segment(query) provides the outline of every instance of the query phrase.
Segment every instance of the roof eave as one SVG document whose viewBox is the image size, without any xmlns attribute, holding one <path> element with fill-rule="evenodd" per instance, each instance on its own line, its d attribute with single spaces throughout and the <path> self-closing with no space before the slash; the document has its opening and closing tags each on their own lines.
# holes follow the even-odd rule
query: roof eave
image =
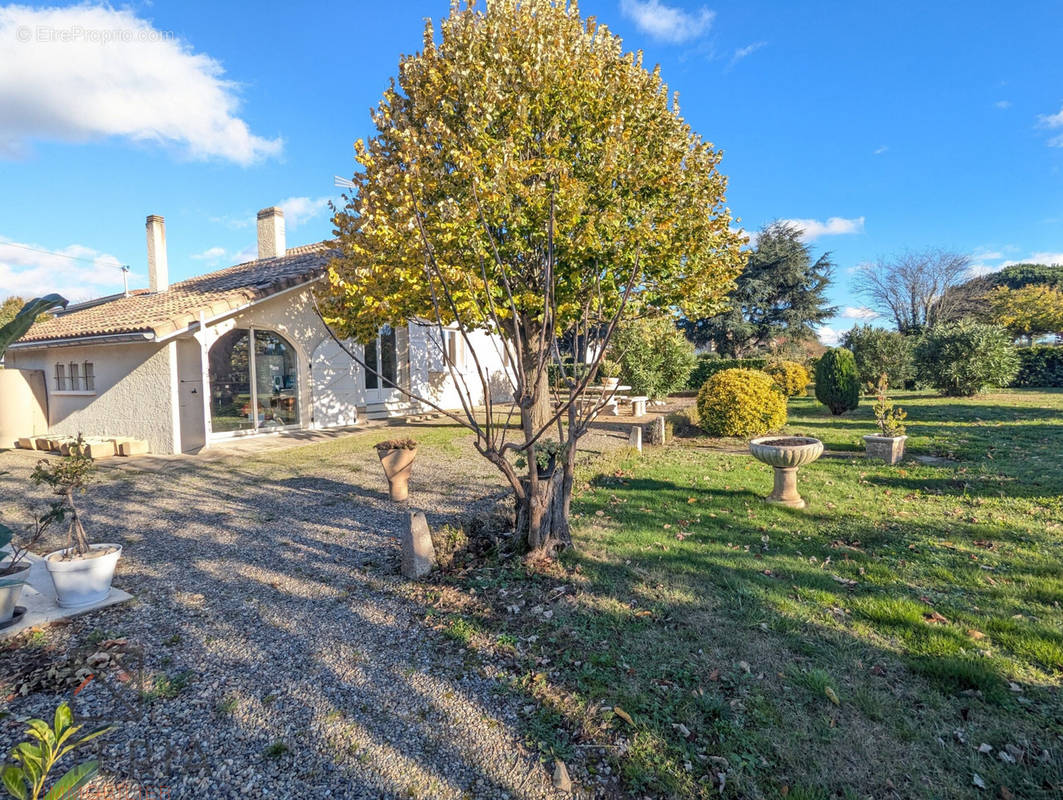
<svg viewBox="0 0 1063 800">
<path fill-rule="evenodd" d="M 6 348 L 11 352 L 26 350 L 81 346 L 88 346 L 130 343 L 146 343 L 155 341 L 155 334 L 149 331 L 132 332 L 91 335 L 26 341 L 13 343 Z"/>
</svg>

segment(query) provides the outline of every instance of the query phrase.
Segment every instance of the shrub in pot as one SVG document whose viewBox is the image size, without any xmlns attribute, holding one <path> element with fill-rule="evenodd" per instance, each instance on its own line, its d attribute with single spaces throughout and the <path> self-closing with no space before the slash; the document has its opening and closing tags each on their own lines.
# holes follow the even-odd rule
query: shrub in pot
<svg viewBox="0 0 1063 800">
<path fill-rule="evenodd" d="M 878 382 L 876 401 L 872 408 L 881 434 L 864 436 L 866 455 L 868 459 L 880 459 L 891 465 L 898 463 L 903 459 L 906 439 L 904 420 L 907 414 L 886 397 L 887 381 L 884 373 Z"/>
<path fill-rule="evenodd" d="M 81 434 L 70 446 L 67 455 L 53 462 L 47 459 L 39 460 L 30 478 L 38 485 L 46 485 L 59 497 L 65 518 L 69 516 L 68 547 L 45 555 L 45 564 L 55 587 L 58 604 L 62 607 L 73 608 L 95 604 L 106 599 L 110 592 L 114 572 L 122 550 L 119 544 L 112 543 L 90 544 L 74 499 L 75 494 L 84 492 L 91 479 L 94 468 L 93 459 L 86 454 L 86 445 Z"/>
<path fill-rule="evenodd" d="M 713 374 L 700 389 L 696 403 L 699 424 L 711 435 L 736 437 L 757 436 L 779 429 L 787 423 L 786 400 L 770 377 L 760 370 L 746 369 L 729 369 Z"/>
<path fill-rule="evenodd" d="M 815 395 L 817 400 L 829 408 L 833 415 L 839 415 L 847 411 L 857 408 L 859 404 L 860 386 L 855 360 L 852 352 L 844 348 L 833 348 L 826 351 L 815 364 Z"/>
<path fill-rule="evenodd" d="M 30 549 L 40 541 L 49 527 L 54 523 L 63 521 L 66 514 L 63 502 L 56 502 L 43 514 L 35 514 L 27 535 L 23 538 L 16 538 L 14 530 L 0 522 L 0 549 L 10 546 L 10 553 L 5 562 L 0 564 L 0 629 L 14 622 L 22 587 L 28 580 L 31 563 L 25 558 Z"/>
<path fill-rule="evenodd" d="M 534 446 L 537 474 L 540 480 L 549 480 L 555 471 L 558 459 L 564 452 L 565 447 L 563 443 L 553 440 L 539 440 Z M 516 461 L 516 466 L 522 469 L 527 467 L 527 457 L 521 456 Z"/>
<path fill-rule="evenodd" d="M 793 361 L 782 360 L 768 363 L 762 370 L 771 377 L 781 392 L 788 397 L 796 397 L 805 395 L 810 378 L 808 370 L 801 364 Z"/>
<path fill-rule="evenodd" d="M 608 389 L 614 389 L 618 386 L 621 373 L 621 365 L 618 363 L 609 359 L 602 359 L 598 368 L 598 376 L 602 385 Z"/>
<path fill-rule="evenodd" d="M 408 483 L 417 451 L 417 442 L 411 438 L 388 440 L 377 443 L 375 447 L 389 484 L 389 496 L 394 501 L 405 501 L 409 495 Z"/>
</svg>

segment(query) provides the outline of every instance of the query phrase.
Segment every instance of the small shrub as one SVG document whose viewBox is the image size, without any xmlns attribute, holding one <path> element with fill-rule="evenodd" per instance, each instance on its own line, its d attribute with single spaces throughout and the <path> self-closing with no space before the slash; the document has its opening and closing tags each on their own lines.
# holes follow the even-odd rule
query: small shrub
<svg viewBox="0 0 1063 800">
<path fill-rule="evenodd" d="M 880 378 L 877 388 L 876 400 L 873 406 L 873 412 L 877 423 L 883 436 L 890 437 L 904 436 L 906 430 L 904 422 L 907 416 L 906 412 L 888 399 L 886 392 L 888 384 L 884 373 Z"/>
<path fill-rule="evenodd" d="M 597 376 L 601 379 L 619 378 L 622 373 L 622 366 L 617 362 L 607 358 L 603 358 L 599 364 Z"/>
<path fill-rule="evenodd" d="M 914 376 L 913 354 L 913 338 L 905 336 L 898 332 L 865 325 L 855 326 L 843 335 L 842 345 L 853 352 L 861 384 L 873 393 L 880 376 L 885 373 L 890 385 L 903 389 Z"/>
<path fill-rule="evenodd" d="M 1010 385 L 1014 387 L 1033 387 L 1056 388 L 1063 387 L 1063 347 L 1055 346 L 1031 346 L 1017 349 L 1020 364 L 1018 372 Z"/>
<path fill-rule="evenodd" d="M 436 561 L 440 568 L 446 570 L 453 566 L 456 559 L 465 553 L 469 545 L 469 539 L 463 528 L 445 525 L 431 532 L 431 537 L 436 557 Z"/>
<path fill-rule="evenodd" d="M 915 347 L 915 357 L 919 378 L 946 396 L 971 396 L 990 388 L 1006 386 L 1014 379 L 1019 369 L 1019 358 L 1006 330 L 1002 326 L 966 321 L 960 323 L 937 326 L 926 331 Z"/>
<path fill-rule="evenodd" d="M 768 364 L 764 367 L 763 371 L 770 376 L 783 394 L 788 397 L 803 396 L 811 379 L 808 370 L 801 364 L 791 361 L 776 361 Z"/>
<path fill-rule="evenodd" d="M 761 371 L 749 369 L 728 369 L 714 375 L 702 386 L 697 399 L 697 413 L 702 427 L 710 434 L 716 436 L 758 436 L 778 429 L 785 425 L 787 417 L 785 398 L 768 375 Z"/>
<path fill-rule="evenodd" d="M 621 382 L 631 386 L 633 395 L 646 395 L 652 399 L 662 398 L 685 387 L 696 362 L 696 357 L 693 346 L 676 326 L 672 318 L 659 317 L 625 321 L 616 329 L 609 352 L 619 361 Z"/>
<path fill-rule="evenodd" d="M 823 404 L 829 408 L 834 416 L 859 407 L 860 385 L 856 364 L 852 352 L 844 348 L 831 348 L 817 361 L 815 371 L 815 397 Z"/>
<path fill-rule="evenodd" d="M 749 369 L 762 369 L 767 365 L 767 360 L 763 358 L 727 359 L 719 358 L 712 354 L 700 356 L 688 380 L 688 389 L 699 390 L 711 376 L 726 369 L 744 368 Z"/>
</svg>

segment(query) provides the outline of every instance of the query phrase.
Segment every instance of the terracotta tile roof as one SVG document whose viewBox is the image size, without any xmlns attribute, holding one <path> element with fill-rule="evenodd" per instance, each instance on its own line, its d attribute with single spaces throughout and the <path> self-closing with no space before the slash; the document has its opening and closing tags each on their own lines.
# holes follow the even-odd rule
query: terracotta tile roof
<svg viewBox="0 0 1063 800">
<path fill-rule="evenodd" d="M 54 341 L 78 337 L 134 333 L 144 333 L 159 338 L 184 329 L 198 320 L 201 312 L 208 318 L 233 310 L 291 287 L 310 282 L 323 274 L 330 259 L 336 254 L 330 241 L 287 249 L 285 257 L 248 262 L 172 284 L 166 291 L 155 293 L 140 291 L 96 304 L 91 303 L 35 324 L 19 343 Z"/>
</svg>

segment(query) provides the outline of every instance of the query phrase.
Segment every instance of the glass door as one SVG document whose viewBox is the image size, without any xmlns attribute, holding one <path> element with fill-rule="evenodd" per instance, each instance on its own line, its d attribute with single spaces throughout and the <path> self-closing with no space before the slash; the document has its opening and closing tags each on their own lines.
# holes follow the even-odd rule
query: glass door
<svg viewBox="0 0 1063 800">
<path fill-rule="evenodd" d="M 211 397 L 211 434 L 233 434 L 298 426 L 300 421 L 298 397 L 298 358 L 291 344 L 275 332 L 252 329 L 231 330 L 216 342 L 209 352 L 209 373 Z"/>
<path fill-rule="evenodd" d="M 399 381 L 400 364 L 397 331 L 390 326 L 384 326 L 376 339 L 366 344 L 364 358 L 366 366 L 365 379 L 367 402 L 372 403 L 387 402 L 402 396 L 396 388 Z"/>
</svg>

